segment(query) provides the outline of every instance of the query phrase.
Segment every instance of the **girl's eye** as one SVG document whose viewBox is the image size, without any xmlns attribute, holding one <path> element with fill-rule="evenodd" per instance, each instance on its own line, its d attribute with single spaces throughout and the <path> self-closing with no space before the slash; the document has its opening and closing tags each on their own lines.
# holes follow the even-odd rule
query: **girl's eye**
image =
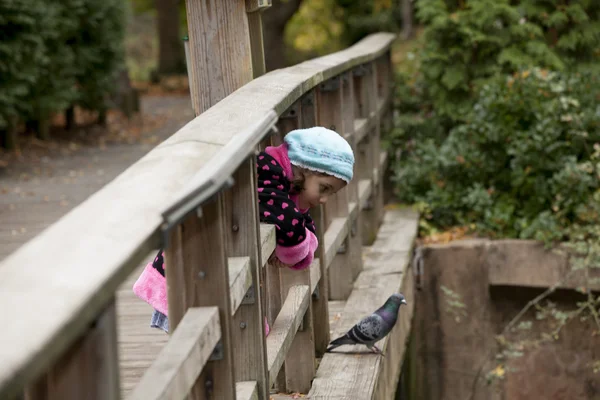
<svg viewBox="0 0 600 400">
<path fill-rule="evenodd" d="M 320 193 L 325 193 L 327 191 L 328 187 L 323 185 L 320 185 Z"/>
</svg>

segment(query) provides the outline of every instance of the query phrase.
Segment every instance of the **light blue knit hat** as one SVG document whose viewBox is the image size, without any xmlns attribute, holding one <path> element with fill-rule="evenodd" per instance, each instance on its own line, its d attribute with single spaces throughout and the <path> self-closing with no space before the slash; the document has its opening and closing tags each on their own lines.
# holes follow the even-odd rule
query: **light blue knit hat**
<svg viewBox="0 0 600 400">
<path fill-rule="evenodd" d="M 285 136 L 284 141 L 288 146 L 288 154 L 291 164 L 303 168 L 331 175 L 343 180 L 348 183 L 352 180 L 353 175 L 354 155 L 350 144 L 340 135 L 336 132 L 322 127 L 313 127 L 311 128 L 294 130 L 290 132 Z"/>
</svg>

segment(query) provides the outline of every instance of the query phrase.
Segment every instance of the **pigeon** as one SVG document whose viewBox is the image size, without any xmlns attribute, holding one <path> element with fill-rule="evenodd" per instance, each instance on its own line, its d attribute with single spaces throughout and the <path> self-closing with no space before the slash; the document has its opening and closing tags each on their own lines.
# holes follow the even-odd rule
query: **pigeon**
<svg viewBox="0 0 600 400">
<path fill-rule="evenodd" d="M 373 352 L 377 354 L 384 355 L 382 351 L 374 343 L 384 338 L 392 329 L 396 323 L 399 309 L 402 304 L 408 304 L 402 294 L 396 293 L 389 297 L 382 307 L 381 307 L 372 314 L 364 318 L 350 329 L 346 334 L 332 341 L 326 351 L 328 352 L 342 345 L 347 345 L 364 344 Z"/>
</svg>

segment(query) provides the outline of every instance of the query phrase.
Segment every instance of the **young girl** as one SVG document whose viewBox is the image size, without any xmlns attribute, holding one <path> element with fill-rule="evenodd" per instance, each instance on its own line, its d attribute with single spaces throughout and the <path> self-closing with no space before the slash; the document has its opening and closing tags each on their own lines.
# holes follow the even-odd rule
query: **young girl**
<svg viewBox="0 0 600 400">
<path fill-rule="evenodd" d="M 354 156 L 351 148 L 347 141 L 334 131 L 321 127 L 293 130 L 285 136 L 283 145 L 275 147 L 269 146 L 257 156 L 258 189 L 260 221 L 276 226 L 276 249 L 269 261 L 271 265 L 299 270 L 309 267 L 314 258 L 314 253 L 318 245 L 314 223 L 308 212 L 311 207 L 326 203 L 329 197 L 341 189 L 350 182 L 353 176 Z M 163 254 L 162 249 L 153 261 L 147 265 L 133 287 L 135 294 L 156 309 L 152 315 L 151 326 L 168 332 L 167 305 L 167 295 Z M 265 317 L 265 331 L 268 336 L 269 328 Z"/>
</svg>

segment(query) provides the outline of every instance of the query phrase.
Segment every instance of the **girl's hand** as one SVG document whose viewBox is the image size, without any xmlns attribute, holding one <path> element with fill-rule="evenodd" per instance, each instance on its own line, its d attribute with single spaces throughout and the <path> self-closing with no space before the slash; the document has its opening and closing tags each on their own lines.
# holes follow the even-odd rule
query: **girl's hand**
<svg viewBox="0 0 600 400">
<path fill-rule="evenodd" d="M 275 266 L 279 268 L 288 268 L 292 266 L 287 264 L 286 264 L 279 260 L 275 255 L 276 254 L 272 254 L 268 261 L 269 264 Z"/>
</svg>

